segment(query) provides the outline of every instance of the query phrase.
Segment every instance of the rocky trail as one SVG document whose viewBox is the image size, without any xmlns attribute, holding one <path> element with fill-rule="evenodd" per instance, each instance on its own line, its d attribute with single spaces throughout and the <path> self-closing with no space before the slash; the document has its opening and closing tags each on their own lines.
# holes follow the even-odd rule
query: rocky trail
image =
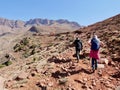
<svg viewBox="0 0 120 90">
<path fill-rule="evenodd" d="M 7 79 L 4 86 L 9 90 L 33 90 L 34 87 L 34 90 L 113 90 L 119 86 L 120 84 L 120 78 L 115 77 L 111 74 L 114 74 L 113 71 L 115 72 L 116 70 L 116 68 L 111 68 L 112 65 L 114 65 L 114 63 L 108 63 L 107 58 L 102 58 L 101 62 L 99 62 L 98 70 L 97 70 L 93 73 L 91 70 L 90 64 L 90 60 L 88 56 L 85 56 L 84 58 L 85 53 L 82 52 L 81 55 L 81 59 L 78 64 L 76 61 L 76 58 L 72 56 L 74 56 L 74 48 L 69 48 L 60 54 L 52 53 L 47 59 L 43 51 L 41 54 L 39 53 L 42 57 L 43 56 L 42 60 L 33 62 L 30 60 L 19 60 L 19 62 L 11 65 L 10 67 L 9 65 L 6 73 L 6 67 L 1 70 L 1 76 L 5 77 Z"/>
</svg>

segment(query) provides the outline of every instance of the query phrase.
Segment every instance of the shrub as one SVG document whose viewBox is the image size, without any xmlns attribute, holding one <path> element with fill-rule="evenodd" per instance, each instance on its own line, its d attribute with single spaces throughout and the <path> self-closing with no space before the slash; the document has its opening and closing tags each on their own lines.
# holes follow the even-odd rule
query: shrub
<svg viewBox="0 0 120 90">
<path fill-rule="evenodd" d="M 9 59 L 8 61 L 3 64 L 3 65 L 8 66 L 12 64 L 12 63 Z"/>
<path fill-rule="evenodd" d="M 34 55 L 35 53 L 35 49 L 34 47 L 32 51 L 31 51 L 30 55 Z"/>
<path fill-rule="evenodd" d="M 0 68 L 2 68 L 6 66 L 8 66 L 12 64 L 12 62 L 10 60 L 2 64 L 0 64 Z"/>
<path fill-rule="evenodd" d="M 49 43 L 49 46 L 48 47 L 54 46 L 54 44 L 53 43 Z"/>
<path fill-rule="evenodd" d="M 2 68 L 6 66 L 2 64 L 1 65 L 0 63 L 0 68 Z"/>
<path fill-rule="evenodd" d="M 23 49 L 25 47 L 22 45 L 17 44 L 13 47 L 15 52 L 17 52 Z"/>
<path fill-rule="evenodd" d="M 29 42 L 28 38 L 26 38 L 28 37 L 24 38 L 21 42 L 23 45 L 27 45 Z"/>
<path fill-rule="evenodd" d="M 30 56 L 29 50 L 26 50 L 23 54 L 24 57 L 26 58 Z"/>
<path fill-rule="evenodd" d="M 30 46 L 30 49 L 35 48 L 38 46 L 34 44 Z"/>
</svg>

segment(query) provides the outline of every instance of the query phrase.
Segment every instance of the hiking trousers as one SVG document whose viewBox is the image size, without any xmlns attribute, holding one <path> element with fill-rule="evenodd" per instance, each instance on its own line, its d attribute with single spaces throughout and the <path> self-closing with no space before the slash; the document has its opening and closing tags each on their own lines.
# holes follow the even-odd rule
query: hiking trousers
<svg viewBox="0 0 120 90">
<path fill-rule="evenodd" d="M 78 61 L 80 59 L 80 55 L 79 52 L 80 54 L 80 49 L 76 49 L 76 56 Z"/>
<path fill-rule="evenodd" d="M 98 66 L 96 65 L 98 64 L 97 59 L 93 58 L 92 59 L 92 69 L 95 70 L 96 70 Z"/>
</svg>

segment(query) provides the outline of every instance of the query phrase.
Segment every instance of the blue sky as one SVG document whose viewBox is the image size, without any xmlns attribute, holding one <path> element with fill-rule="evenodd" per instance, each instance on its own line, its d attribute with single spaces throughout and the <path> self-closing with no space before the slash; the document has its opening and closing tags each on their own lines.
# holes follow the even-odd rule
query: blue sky
<svg viewBox="0 0 120 90">
<path fill-rule="evenodd" d="M 110 17 L 114 16 L 118 14 L 120 14 L 120 0 L 0 0 L 0 17 L 7 18 L 7 19 L 20 20 L 27 21 L 27 20 L 36 18 L 51 19 L 55 20 L 60 19 L 66 19 L 70 21 L 75 21 L 82 25 L 88 25 L 96 23 L 96 22 L 104 20 Z"/>
</svg>

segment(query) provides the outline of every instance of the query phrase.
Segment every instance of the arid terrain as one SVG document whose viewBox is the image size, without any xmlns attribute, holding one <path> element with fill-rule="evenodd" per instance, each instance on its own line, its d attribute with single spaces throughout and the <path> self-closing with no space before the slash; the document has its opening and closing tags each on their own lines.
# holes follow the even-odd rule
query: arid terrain
<svg viewBox="0 0 120 90">
<path fill-rule="evenodd" d="M 120 15 L 115 15 L 117 16 L 112 17 L 100 22 L 95 23 L 95 24 L 84 27 L 81 28 L 73 31 L 61 32 L 58 33 L 54 32 L 41 34 L 40 30 L 39 32 L 40 27 L 30 27 L 33 28 L 25 31 L 27 32 L 20 32 L 23 34 L 19 34 L 15 33 L 11 34 L 9 39 L 9 32 L 7 37 L 6 38 L 3 34 L 0 39 L 4 41 L 4 39 L 11 43 L 8 43 L 4 48 L 4 42 L 1 46 L 0 75 L 0 90 L 120 90 L 120 46 L 119 48 L 120 40 Z M 104 42 L 104 46 L 100 48 L 100 52 L 101 58 L 98 62 L 98 70 L 97 70 L 93 73 L 91 70 L 91 64 L 89 56 L 90 48 L 88 44 L 88 40 L 90 39 L 91 35 L 94 31 L 97 34 L 100 39 L 100 40 Z M 77 63 L 76 58 L 74 55 L 75 53 L 75 49 L 73 45 L 72 44 L 74 40 L 74 36 L 77 32 L 78 33 L 83 43 L 83 49 L 81 53 L 80 54 L 81 58 L 79 63 Z M 44 27 L 45 28 L 48 26 Z M 16 36 L 15 38 L 13 37 Z M 8 49 L 5 48 L 10 48 Z"/>
</svg>

